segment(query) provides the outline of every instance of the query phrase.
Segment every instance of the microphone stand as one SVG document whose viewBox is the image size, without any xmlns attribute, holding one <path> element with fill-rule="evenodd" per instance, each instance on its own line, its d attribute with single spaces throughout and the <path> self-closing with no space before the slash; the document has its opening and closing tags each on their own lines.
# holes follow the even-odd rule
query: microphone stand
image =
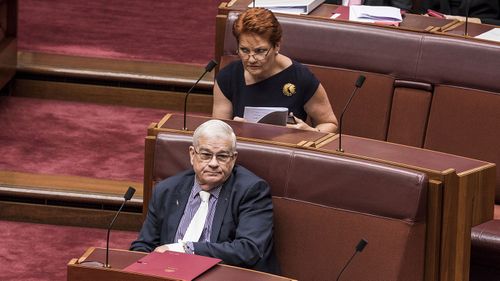
<svg viewBox="0 0 500 281">
<path fill-rule="evenodd" d="M 363 251 L 365 247 L 368 243 L 365 239 L 361 239 L 358 243 L 356 247 L 356 250 L 345 265 L 344 266 L 339 274 L 336 279 L 336 281 L 338 281 L 340 278 L 342 274 L 348 266 L 357 253 Z"/>
<path fill-rule="evenodd" d="M 207 73 L 211 71 L 217 64 L 218 63 L 213 60 L 211 60 L 207 65 L 204 72 L 192 86 L 188 91 L 185 96 L 184 104 L 183 119 L 183 127 L 182 129 L 186 131 L 187 129 L 186 121 L 187 105 L 187 100 L 189 95 L 194 88 L 205 75 Z"/>
<path fill-rule="evenodd" d="M 366 78 L 365 76 L 361 75 L 360 75 L 356 81 L 355 87 L 344 108 L 339 119 L 339 142 L 337 150 L 339 152 L 343 152 L 341 138 L 342 140 L 342 122 L 344 114 L 345 113 L 353 98 L 358 89 L 362 86 Z"/>
<path fill-rule="evenodd" d="M 466 6 L 466 10 L 465 25 L 464 36 L 467 37 L 468 35 L 468 20 L 469 16 L 470 2 L 473 0 L 464 0 L 467 1 Z"/>
<path fill-rule="evenodd" d="M 135 192 L 135 190 L 133 187 L 129 187 L 127 191 L 124 196 L 124 200 L 119 209 L 116 213 L 108 228 L 107 232 L 106 249 L 105 263 L 104 266 L 105 268 L 109 268 L 111 267 L 109 263 L 109 248 L 110 232 L 113 225 L 116 219 L 127 201 L 130 200 Z"/>
</svg>

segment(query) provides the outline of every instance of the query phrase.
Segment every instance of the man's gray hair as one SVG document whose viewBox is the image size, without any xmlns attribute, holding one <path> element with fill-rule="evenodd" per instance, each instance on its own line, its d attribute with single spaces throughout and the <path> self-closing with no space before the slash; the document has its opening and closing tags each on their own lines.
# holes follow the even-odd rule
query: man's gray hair
<svg viewBox="0 0 500 281">
<path fill-rule="evenodd" d="M 193 135 L 193 146 L 198 148 L 198 142 L 199 138 L 203 136 L 206 137 L 210 137 L 229 138 L 232 144 L 232 152 L 236 151 L 236 137 L 232 128 L 226 123 L 220 120 L 214 119 L 207 121 L 202 124 L 198 126 Z"/>
</svg>

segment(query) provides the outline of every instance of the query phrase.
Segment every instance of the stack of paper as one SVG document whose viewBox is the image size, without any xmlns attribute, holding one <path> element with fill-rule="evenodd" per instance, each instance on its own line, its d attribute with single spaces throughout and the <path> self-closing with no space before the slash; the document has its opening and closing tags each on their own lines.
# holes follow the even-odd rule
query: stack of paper
<svg viewBox="0 0 500 281">
<path fill-rule="evenodd" d="M 325 1 L 323 0 L 255 0 L 249 4 L 249 7 L 263 7 L 268 9 L 274 12 L 290 14 L 308 14 L 318 6 Z"/>
<path fill-rule="evenodd" d="M 399 8 L 384 6 L 370 6 L 358 5 L 354 5 L 349 7 L 349 20 L 352 21 L 364 22 L 377 23 L 397 23 L 402 22 L 401 12 Z"/>
</svg>

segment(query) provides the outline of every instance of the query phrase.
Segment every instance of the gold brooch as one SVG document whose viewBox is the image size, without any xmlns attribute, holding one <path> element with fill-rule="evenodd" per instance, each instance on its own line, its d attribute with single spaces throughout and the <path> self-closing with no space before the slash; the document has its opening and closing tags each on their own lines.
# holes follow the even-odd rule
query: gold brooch
<svg viewBox="0 0 500 281">
<path fill-rule="evenodd" d="M 296 92 L 296 86 L 294 84 L 290 83 L 286 83 L 283 87 L 283 94 L 287 96 L 291 96 L 295 94 Z"/>
</svg>

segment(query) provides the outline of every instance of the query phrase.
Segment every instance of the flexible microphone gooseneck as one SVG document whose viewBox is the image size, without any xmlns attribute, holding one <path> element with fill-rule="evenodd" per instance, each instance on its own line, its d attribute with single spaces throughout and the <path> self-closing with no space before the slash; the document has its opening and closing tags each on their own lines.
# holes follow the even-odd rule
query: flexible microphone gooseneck
<svg viewBox="0 0 500 281">
<path fill-rule="evenodd" d="M 205 75 L 207 73 L 212 71 L 212 70 L 217 64 L 218 63 L 213 60 L 212 60 L 206 65 L 204 73 L 199 77 L 199 78 L 188 91 L 185 96 L 184 104 L 183 119 L 183 130 L 187 130 L 186 122 L 187 102 L 188 97 L 191 92 L 194 88 Z"/>
<path fill-rule="evenodd" d="M 107 231 L 106 250 L 106 255 L 104 267 L 108 268 L 112 267 L 109 264 L 109 248 L 110 232 L 113 225 L 116 219 L 124 206 L 126 202 L 132 198 L 136 190 L 132 187 L 129 187 L 125 194 L 124 195 L 124 200 L 119 209 L 115 215 L 109 226 Z"/>
<path fill-rule="evenodd" d="M 348 261 L 344 266 L 339 274 L 336 279 L 336 281 L 338 281 L 340 278 L 345 269 L 346 269 L 351 262 L 354 257 L 358 252 L 362 252 L 368 243 L 369 242 L 364 239 L 361 239 L 358 243 L 355 249 L 355 251 Z"/>
<path fill-rule="evenodd" d="M 345 113 L 353 98 L 359 88 L 361 88 L 366 78 L 364 75 L 360 75 L 357 79 L 355 85 L 355 87 L 344 108 L 341 113 L 339 120 L 339 140 L 338 147 L 337 151 L 341 152 L 345 152 L 342 148 L 341 137 L 342 139 L 342 122 L 344 114 Z"/>
</svg>

